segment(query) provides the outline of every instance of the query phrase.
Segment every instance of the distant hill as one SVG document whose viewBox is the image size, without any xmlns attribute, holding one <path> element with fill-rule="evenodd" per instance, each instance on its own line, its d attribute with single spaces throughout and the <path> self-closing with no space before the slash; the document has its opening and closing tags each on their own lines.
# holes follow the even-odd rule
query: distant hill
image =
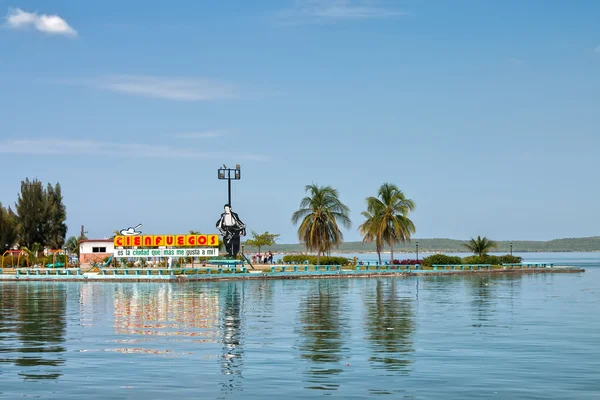
<svg viewBox="0 0 600 400">
<path fill-rule="evenodd" d="M 513 252 L 600 252 L 600 235 L 595 237 L 573 238 L 556 239 L 548 241 L 512 241 L 513 245 Z M 420 253 L 437 252 L 443 252 L 447 253 L 458 252 L 466 252 L 465 248 L 461 245 L 467 241 L 442 238 L 431 238 L 433 239 L 415 239 L 405 244 L 399 244 L 393 248 L 395 252 L 414 253 L 417 240 L 418 240 Z M 376 252 L 374 243 L 368 244 L 364 244 L 361 242 L 345 242 L 334 252 L 339 253 L 347 253 Z M 277 244 L 266 249 L 280 253 L 300 253 L 305 251 L 303 244 Z M 508 253 L 510 250 L 510 241 L 498 241 L 498 249 L 495 251 Z M 250 252 L 256 251 L 257 249 L 246 246 L 245 251 Z"/>
</svg>

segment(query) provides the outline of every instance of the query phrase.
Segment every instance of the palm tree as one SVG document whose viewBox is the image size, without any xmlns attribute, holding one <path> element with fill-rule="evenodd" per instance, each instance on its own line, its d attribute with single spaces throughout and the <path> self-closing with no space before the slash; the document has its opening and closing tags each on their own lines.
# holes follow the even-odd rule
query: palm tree
<svg viewBox="0 0 600 400">
<path fill-rule="evenodd" d="M 372 238 L 383 247 L 383 243 L 387 243 L 390 248 L 391 258 L 392 263 L 394 259 L 393 248 L 394 244 L 410 240 L 411 234 L 417 232 L 413 223 L 407 215 L 415 209 L 415 204 L 413 200 L 406 198 L 404 194 L 395 184 L 385 183 L 379 188 L 378 197 L 367 197 L 367 211 L 361 214 L 367 218 L 362 227 L 367 229 L 362 230 L 368 240 Z"/>
<path fill-rule="evenodd" d="M 481 238 L 479 235 L 476 239 L 471 238 L 469 242 L 463 244 L 463 246 L 481 258 L 486 255 L 489 250 L 497 248 L 497 243 L 493 241 L 489 240 L 485 237 Z"/>
<path fill-rule="evenodd" d="M 382 250 L 383 252 L 383 242 L 378 234 L 377 229 L 377 222 L 380 216 L 371 214 L 367 211 L 365 211 L 360 214 L 365 218 L 365 222 L 359 226 L 359 231 L 363 238 L 362 243 L 371 243 L 375 241 L 379 264 L 382 264 L 381 255 Z"/>
<path fill-rule="evenodd" d="M 67 251 L 71 254 L 75 254 L 79 257 L 79 245 L 80 239 L 74 236 L 72 236 L 66 241 L 65 246 Z"/>
<path fill-rule="evenodd" d="M 351 227 L 351 221 L 349 217 L 349 208 L 340 201 L 338 191 L 330 186 L 319 186 L 314 183 L 305 187 L 305 193 L 309 193 L 301 201 L 299 209 L 292 214 L 292 223 L 296 225 L 300 222 L 298 230 L 298 239 L 305 244 L 308 251 L 317 251 L 317 264 L 320 263 L 320 255 L 325 254 L 333 248 L 338 246 L 343 240 L 343 235 L 339 227 L 339 224 L 348 229 Z"/>
</svg>

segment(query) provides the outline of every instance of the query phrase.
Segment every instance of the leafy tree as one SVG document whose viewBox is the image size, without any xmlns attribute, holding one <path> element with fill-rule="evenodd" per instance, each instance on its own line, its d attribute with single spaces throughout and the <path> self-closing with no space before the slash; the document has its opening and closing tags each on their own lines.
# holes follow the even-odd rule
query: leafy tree
<svg viewBox="0 0 600 400">
<path fill-rule="evenodd" d="M 61 188 L 58 182 L 54 187 L 50 184 L 48 184 L 46 193 L 47 199 L 47 220 L 46 245 L 54 249 L 61 249 L 65 242 L 67 230 L 66 219 L 66 208 L 63 203 L 63 197 L 61 192 Z"/>
<path fill-rule="evenodd" d="M 74 237 L 76 236 L 72 236 L 70 237 L 69 237 L 65 244 L 66 250 L 71 254 L 75 254 L 79 257 L 80 250 L 80 246 L 79 245 L 81 240 L 85 240 L 85 239 Z"/>
<path fill-rule="evenodd" d="M 34 243 L 38 243 L 42 247 L 62 248 L 66 238 L 67 227 L 65 223 L 66 219 L 66 209 L 64 205 L 60 185 L 58 183 L 54 186 L 48 184 L 47 189 L 44 189 L 41 182 L 35 179 L 31 182 L 28 178 L 21 182 L 21 192 L 18 197 L 15 207 L 17 215 L 17 230 L 20 246 L 31 247 Z"/>
<path fill-rule="evenodd" d="M 260 234 L 252 230 L 252 239 L 246 240 L 245 245 L 250 247 L 257 248 L 259 253 L 262 246 L 263 247 L 271 246 L 275 245 L 276 241 L 280 234 L 272 234 L 267 231 L 261 234 Z"/>
<path fill-rule="evenodd" d="M 379 188 L 378 197 L 367 197 L 367 211 L 362 214 L 367 220 L 363 223 L 361 231 L 367 240 L 375 240 L 376 244 L 382 247 L 384 242 L 390 247 L 391 259 L 392 263 L 394 258 L 393 248 L 394 244 L 410 240 L 411 234 L 416 231 L 415 227 L 412 221 L 408 218 L 408 214 L 415 209 L 415 204 L 413 200 L 406 198 L 404 194 L 395 184 L 385 183 Z"/>
<path fill-rule="evenodd" d="M 41 243 L 45 244 L 45 232 L 47 223 L 46 218 L 47 213 L 46 210 L 47 206 L 45 192 L 41 182 L 35 179 L 31 182 L 28 178 L 21 182 L 21 192 L 18 197 L 15 207 L 18 217 L 18 222 L 17 226 L 20 245 L 29 248 L 35 243 Z"/>
<path fill-rule="evenodd" d="M 293 213 L 292 218 L 292 223 L 296 225 L 300 223 L 298 230 L 298 237 L 300 242 L 305 244 L 308 251 L 317 251 L 317 263 L 320 263 L 320 255 L 328 252 L 331 248 L 338 247 L 343 240 L 343 235 L 338 225 L 348 228 L 352 225 L 349 216 L 349 208 L 340 201 L 338 191 L 330 186 L 319 186 L 315 184 L 305 186 L 305 192 L 310 194 L 302 199 L 298 210 Z"/>
<path fill-rule="evenodd" d="M 10 248 L 16 244 L 17 240 L 17 225 L 16 216 L 13 212 L 9 206 L 6 210 L 0 202 L 0 253 L 4 253 L 7 248 Z"/>
<path fill-rule="evenodd" d="M 481 257 L 485 256 L 490 250 L 497 248 L 497 243 L 488 239 L 485 237 L 481 238 L 479 235 L 476 239 L 471 238 L 469 242 L 463 244 L 464 247 L 478 256 Z"/>
<path fill-rule="evenodd" d="M 30 247 L 25 246 L 21 246 L 21 250 L 25 252 L 27 254 L 29 262 L 32 264 L 30 265 L 37 265 L 40 261 L 43 267 L 43 256 L 39 256 L 43 249 L 40 244 L 40 243 L 35 242 L 37 243 L 33 243 Z"/>
</svg>

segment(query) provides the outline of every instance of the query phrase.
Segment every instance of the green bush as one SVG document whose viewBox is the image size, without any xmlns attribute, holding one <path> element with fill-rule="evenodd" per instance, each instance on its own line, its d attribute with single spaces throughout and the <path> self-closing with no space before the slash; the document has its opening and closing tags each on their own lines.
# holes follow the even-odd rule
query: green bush
<svg viewBox="0 0 600 400">
<path fill-rule="evenodd" d="M 451 256 L 443 254 L 434 254 L 427 257 L 422 260 L 421 265 L 425 267 L 430 267 L 435 264 L 436 265 L 456 265 L 462 263 L 462 259 L 457 256 Z"/>
<path fill-rule="evenodd" d="M 462 259 L 462 264 L 481 264 L 500 265 L 504 263 L 520 263 L 523 259 L 520 257 L 508 255 L 499 256 L 489 255 L 485 255 L 481 257 L 477 256 L 469 256 Z"/>
<path fill-rule="evenodd" d="M 522 257 L 514 256 L 507 254 L 500 257 L 500 263 L 515 264 L 521 263 L 522 261 Z"/>
<path fill-rule="evenodd" d="M 287 263 L 298 264 L 304 264 L 308 261 L 308 264 L 317 265 L 317 256 L 308 255 L 300 254 L 295 254 L 293 255 L 285 255 L 283 258 L 283 262 Z M 319 262 L 320 265 L 345 265 L 350 263 L 349 259 L 345 257 L 333 257 L 321 256 Z"/>
</svg>

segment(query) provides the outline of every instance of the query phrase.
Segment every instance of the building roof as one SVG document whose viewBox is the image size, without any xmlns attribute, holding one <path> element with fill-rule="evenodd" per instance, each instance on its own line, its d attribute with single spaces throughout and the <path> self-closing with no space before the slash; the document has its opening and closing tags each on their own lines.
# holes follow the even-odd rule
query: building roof
<svg viewBox="0 0 600 400">
<path fill-rule="evenodd" d="M 112 239 L 84 239 L 86 240 L 82 240 L 78 243 L 95 242 L 112 243 L 115 241 Z"/>
</svg>

